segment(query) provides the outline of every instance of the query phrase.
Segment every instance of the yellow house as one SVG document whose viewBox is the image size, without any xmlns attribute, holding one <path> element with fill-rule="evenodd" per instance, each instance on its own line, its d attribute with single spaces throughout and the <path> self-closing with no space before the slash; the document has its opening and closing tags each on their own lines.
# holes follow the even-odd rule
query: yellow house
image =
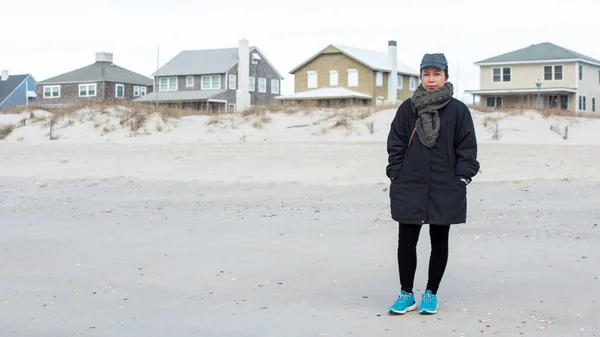
<svg viewBox="0 0 600 337">
<path fill-rule="evenodd" d="M 600 97 L 600 61 L 551 43 L 541 43 L 479 61 L 475 63 L 480 69 L 480 90 L 465 90 L 474 96 L 474 102 L 486 107 L 516 107 L 556 108 L 584 113 L 596 113 L 596 99 Z"/>
<path fill-rule="evenodd" d="M 419 83 L 419 72 L 397 61 L 397 46 L 396 41 L 388 41 L 388 54 L 379 52 L 332 44 L 326 47 L 290 71 L 295 76 L 295 94 L 275 97 L 282 102 L 309 101 L 327 105 L 352 104 L 377 104 L 390 103 L 395 104 L 400 101 L 410 98 Z"/>
</svg>

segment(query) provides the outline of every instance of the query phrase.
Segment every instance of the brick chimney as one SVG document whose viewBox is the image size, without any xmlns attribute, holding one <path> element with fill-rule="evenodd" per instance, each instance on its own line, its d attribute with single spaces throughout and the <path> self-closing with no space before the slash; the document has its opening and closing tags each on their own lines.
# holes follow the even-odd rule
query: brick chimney
<svg viewBox="0 0 600 337">
<path fill-rule="evenodd" d="M 95 61 L 98 62 L 104 62 L 113 63 L 113 53 L 101 52 L 96 52 L 96 56 Z"/>
<path fill-rule="evenodd" d="M 2 70 L 1 76 L 0 80 L 3 81 L 4 81 L 8 80 L 9 76 L 8 70 Z"/>
</svg>

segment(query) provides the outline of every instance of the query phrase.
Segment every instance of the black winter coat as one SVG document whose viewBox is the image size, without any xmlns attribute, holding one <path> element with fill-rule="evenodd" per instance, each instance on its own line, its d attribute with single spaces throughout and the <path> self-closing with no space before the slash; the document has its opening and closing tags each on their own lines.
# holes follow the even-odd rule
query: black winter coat
<svg viewBox="0 0 600 337">
<path fill-rule="evenodd" d="M 416 131 L 407 153 L 407 146 L 417 118 L 412 109 L 411 98 L 401 104 L 391 125 L 387 143 L 388 159 L 386 175 L 392 180 L 389 193 L 392 219 L 402 224 L 422 224 L 447 225 L 465 223 L 467 212 L 467 184 L 460 179 L 464 178 L 468 183 L 478 173 L 480 165 L 477 159 L 477 143 L 473 120 L 468 107 L 460 101 L 453 98 L 450 102 L 439 111 L 440 121 L 440 132 L 435 145 L 431 148 L 424 146 L 420 141 Z"/>
</svg>

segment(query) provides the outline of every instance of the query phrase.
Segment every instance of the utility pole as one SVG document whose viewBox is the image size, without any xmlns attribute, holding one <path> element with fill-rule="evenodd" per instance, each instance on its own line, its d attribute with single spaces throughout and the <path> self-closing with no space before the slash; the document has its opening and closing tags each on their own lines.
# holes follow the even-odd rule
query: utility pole
<svg viewBox="0 0 600 337">
<path fill-rule="evenodd" d="M 159 50 L 160 48 L 158 43 L 157 48 L 157 67 L 156 74 L 154 82 L 155 88 L 154 87 L 155 97 L 155 109 L 158 110 L 158 98 L 159 86 L 160 86 L 158 73 L 159 69 Z"/>
</svg>

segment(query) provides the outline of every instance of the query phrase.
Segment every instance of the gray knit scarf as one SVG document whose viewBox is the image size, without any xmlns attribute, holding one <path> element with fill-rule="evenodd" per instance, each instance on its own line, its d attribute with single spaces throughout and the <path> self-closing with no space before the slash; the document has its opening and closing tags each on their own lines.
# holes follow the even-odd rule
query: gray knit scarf
<svg viewBox="0 0 600 337">
<path fill-rule="evenodd" d="M 426 91 L 420 84 L 416 89 L 412 97 L 412 106 L 413 112 L 417 115 L 416 128 L 420 140 L 422 144 L 430 148 L 434 146 L 438 137 L 440 128 L 440 123 L 439 110 L 445 106 L 451 101 L 453 94 L 453 84 L 447 81 L 442 88 L 431 91 Z"/>
</svg>

